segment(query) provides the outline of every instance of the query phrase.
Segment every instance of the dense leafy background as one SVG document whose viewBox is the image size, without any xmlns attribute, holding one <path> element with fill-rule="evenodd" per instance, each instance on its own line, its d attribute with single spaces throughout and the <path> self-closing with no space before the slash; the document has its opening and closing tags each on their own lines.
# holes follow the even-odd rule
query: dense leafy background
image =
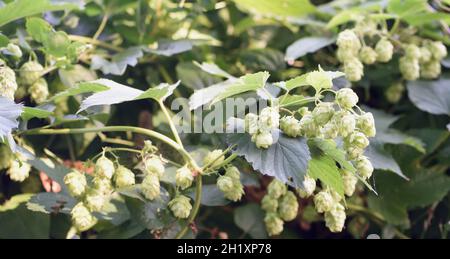
<svg viewBox="0 0 450 259">
<path fill-rule="evenodd" d="M 191 108 L 220 101 L 238 92 L 256 91 L 268 84 L 290 79 L 317 68 L 318 63 L 326 70 L 336 71 L 340 68 L 334 56 L 336 33 L 364 15 L 363 10 L 376 10 L 381 6 L 387 7 L 389 14 L 377 16 L 391 26 L 394 18 L 400 18 L 402 23 L 416 26 L 420 34 L 450 43 L 448 34 L 442 33 L 441 27 L 450 24 L 449 14 L 442 11 L 430 12 L 426 1 L 351 1 L 265 0 L 207 1 L 185 1 L 109 0 L 83 1 L 18 0 L 0 2 L 0 46 L 6 46 L 10 38 L 16 40 L 27 56 L 32 50 L 43 60 L 45 53 L 58 57 L 73 55 L 72 50 L 79 43 L 92 43 L 95 48 L 89 57 L 81 57 L 80 64 L 58 68 L 47 76 L 53 100 L 67 99 L 69 110 L 64 117 L 54 115 L 49 107 L 34 107 L 28 98 L 18 100 L 27 107 L 0 98 L 0 137 L 10 138 L 11 128 L 43 126 L 50 121 L 38 119 L 51 116 L 50 124 L 80 128 L 101 124 L 112 125 L 132 125 L 157 130 L 169 136 L 169 127 L 156 107 L 155 100 L 171 100 L 176 97 L 190 97 Z M 376 169 L 373 179 L 367 184 L 373 191 L 361 189 L 356 196 L 347 201 L 349 212 L 346 229 L 340 234 L 330 234 L 308 200 L 301 200 L 299 217 L 287 226 L 281 238 L 364 238 L 373 233 L 386 238 L 448 238 L 450 214 L 450 131 L 450 73 L 444 66 L 441 79 L 429 81 L 412 81 L 407 83 L 407 94 L 395 105 L 386 102 L 383 91 L 401 76 L 393 62 L 366 68 L 364 79 L 353 86 L 361 101 L 374 113 L 378 132 L 366 154 Z M 241 157 L 235 163 L 243 172 L 246 196 L 240 203 L 228 204 L 211 179 L 206 179 L 201 209 L 195 233 L 189 232 L 186 237 L 213 238 L 266 238 L 262 210 L 258 206 L 270 177 L 258 174 L 255 170 L 282 179 L 293 178 L 292 186 L 297 186 L 306 172 L 337 189 L 342 190 L 336 163 L 353 171 L 352 165 L 346 164 L 342 153 L 328 143 L 308 143 L 303 139 L 291 140 L 281 135 L 279 143 L 264 151 L 256 151 L 246 135 L 191 134 L 182 136 L 185 144 L 200 161 L 205 152 L 202 148 L 226 147 L 227 143 L 238 144 L 236 151 Z M 35 148 L 38 157 L 49 150 L 58 157 L 53 168 L 36 158 L 30 162 L 34 168 L 31 177 L 21 184 L 14 183 L 2 172 L 0 177 L 0 238 L 64 238 L 70 226 L 68 212 L 74 202 L 63 189 L 56 199 L 43 190 L 39 177 L 40 170 L 60 183 L 69 166 L 88 159 L 99 152 L 103 146 L 114 145 L 113 139 L 118 136 L 142 146 L 143 137 L 131 138 L 119 133 L 106 135 L 89 134 L 69 136 L 27 137 L 27 142 Z M 158 203 L 137 202 L 142 198 L 133 190 L 124 190 L 108 206 L 109 210 L 98 216 L 103 219 L 93 232 L 97 238 L 173 238 L 181 226 L 165 210 L 167 198 Z M 307 105 L 311 100 L 287 98 L 283 106 Z M 92 42 L 92 37 L 107 16 L 104 31 Z M 147 230 L 165 225 L 165 231 L 156 235 Z M 293 91 L 304 91 L 298 82 L 290 81 Z M 344 87 L 348 82 L 342 79 L 335 79 L 335 86 Z M 200 93 L 212 96 L 208 101 L 196 98 Z M 125 165 L 135 157 L 124 155 L 121 159 Z M 19 115 L 28 125 L 18 125 Z M 62 202 L 66 205 L 62 210 L 54 211 Z M 95 93 L 82 100 L 80 94 Z M 172 154 L 156 143 L 168 157 Z M 57 45 L 53 44 L 54 37 L 62 41 Z M 77 114 L 80 107 L 87 112 Z M 81 81 L 94 81 L 89 83 L 76 84 Z M 164 180 L 173 183 L 173 177 Z"/>
</svg>

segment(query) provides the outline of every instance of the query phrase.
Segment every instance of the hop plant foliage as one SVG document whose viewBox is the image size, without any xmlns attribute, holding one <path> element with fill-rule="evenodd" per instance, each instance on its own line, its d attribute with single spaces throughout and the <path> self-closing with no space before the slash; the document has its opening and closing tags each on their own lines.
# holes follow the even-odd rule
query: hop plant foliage
<svg viewBox="0 0 450 259">
<path fill-rule="evenodd" d="M 448 216 L 445 209 L 450 189 L 448 154 L 448 95 L 448 33 L 446 27 L 446 1 L 324 1 L 272 1 L 268 0 L 248 1 L 137 1 L 131 5 L 117 1 L 49 1 L 17 0 L 0 3 L 0 234 L 2 238 L 57 237 L 78 238 L 215 238 L 352 237 L 363 239 L 370 233 L 403 238 L 444 238 L 448 236 Z M 31 219 L 42 220 L 42 224 L 31 224 Z M 294 18 L 308 17 L 307 23 Z M 63 219 L 71 219 L 71 228 Z"/>
</svg>

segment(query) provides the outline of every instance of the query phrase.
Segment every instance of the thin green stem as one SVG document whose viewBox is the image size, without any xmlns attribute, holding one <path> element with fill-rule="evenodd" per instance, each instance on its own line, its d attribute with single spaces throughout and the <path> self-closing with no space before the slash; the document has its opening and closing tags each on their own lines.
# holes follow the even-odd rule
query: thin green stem
<svg viewBox="0 0 450 259">
<path fill-rule="evenodd" d="M 99 26 L 97 30 L 92 38 L 93 40 L 97 40 L 98 38 L 104 30 L 105 28 L 109 17 L 108 12 L 105 12 L 105 13 Z"/>
<path fill-rule="evenodd" d="M 120 52 L 124 51 L 124 49 L 120 47 L 104 42 L 99 40 L 88 37 L 76 35 L 69 35 L 69 39 L 73 41 L 75 41 L 92 44 L 98 46 L 115 51 Z"/>
<path fill-rule="evenodd" d="M 202 195 L 202 177 L 200 174 L 197 176 L 196 183 L 196 191 L 195 200 L 192 211 L 186 223 L 186 224 L 178 233 L 175 238 L 179 239 L 183 238 L 189 229 L 189 228 L 195 219 L 198 213 L 200 207 Z"/>
<path fill-rule="evenodd" d="M 396 18 L 392 27 L 389 32 L 389 35 L 392 36 L 397 30 L 400 24 L 400 19 L 398 18 Z"/>
<path fill-rule="evenodd" d="M 167 109 L 162 101 L 158 101 L 158 103 L 160 106 L 160 107 L 168 122 L 173 135 L 174 135 L 176 141 L 182 148 L 183 146 L 183 144 L 180 137 L 178 133 L 175 125 L 172 120 L 170 115 Z"/>
<path fill-rule="evenodd" d="M 67 129 L 36 129 L 24 131 L 19 134 L 24 135 L 53 135 L 60 134 L 58 135 L 71 134 L 80 134 L 96 132 L 132 132 L 149 136 L 150 137 L 158 139 L 169 145 L 181 154 L 185 160 L 187 162 L 191 163 L 192 159 L 189 153 L 181 146 L 177 143 L 171 139 L 160 133 L 150 130 L 142 128 L 129 126 L 105 126 L 107 127 L 91 128 Z"/>
</svg>

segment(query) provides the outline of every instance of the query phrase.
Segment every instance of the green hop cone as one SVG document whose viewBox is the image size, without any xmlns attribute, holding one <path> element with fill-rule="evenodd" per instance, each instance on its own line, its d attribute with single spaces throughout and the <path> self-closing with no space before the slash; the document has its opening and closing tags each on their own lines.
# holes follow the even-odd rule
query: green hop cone
<svg viewBox="0 0 450 259">
<path fill-rule="evenodd" d="M 226 169 L 225 176 L 229 177 L 234 180 L 239 181 L 240 179 L 240 172 L 237 167 L 233 166 L 231 166 Z"/>
<path fill-rule="evenodd" d="M 42 65 L 37 62 L 33 61 L 29 61 L 25 63 L 24 63 L 20 69 L 19 74 L 21 83 L 25 84 L 26 85 L 31 85 L 36 82 L 40 77 L 41 79 L 41 73 L 42 75 L 44 69 Z"/>
<path fill-rule="evenodd" d="M 144 196 L 149 200 L 153 200 L 160 196 L 160 184 L 158 176 L 157 176 L 153 174 L 147 174 L 144 178 L 141 185 L 141 191 Z"/>
<path fill-rule="evenodd" d="M 292 137 L 297 137 L 301 135 L 301 126 L 299 121 L 293 116 L 285 116 L 287 117 L 283 117 L 280 121 L 280 127 L 281 129 L 287 136 Z"/>
<path fill-rule="evenodd" d="M 217 149 L 210 152 L 204 157 L 203 162 L 204 165 L 209 165 L 212 167 L 210 168 L 215 168 L 221 165 L 223 162 L 225 158 L 223 154 L 223 150 L 221 149 Z"/>
<path fill-rule="evenodd" d="M 347 155 L 347 159 L 350 160 L 354 160 L 358 158 L 358 157 L 364 153 L 364 149 L 357 147 L 353 146 L 349 145 L 351 146 L 345 146 L 345 150 Z"/>
<path fill-rule="evenodd" d="M 194 177 L 191 170 L 186 166 L 183 166 L 176 171 L 175 179 L 176 181 L 176 185 L 182 189 L 183 190 L 188 188 L 191 186 L 194 179 Z"/>
<path fill-rule="evenodd" d="M 3 144 L 0 144 L 0 170 L 3 170 L 9 168 L 14 158 L 13 159 L 13 154 L 8 146 Z"/>
<path fill-rule="evenodd" d="M 67 187 L 68 189 L 70 194 L 75 197 L 78 197 L 84 194 L 85 191 L 87 186 L 87 181 L 85 175 L 78 171 L 74 170 L 64 176 L 64 183 Z"/>
<path fill-rule="evenodd" d="M 121 188 L 131 186 L 135 184 L 135 176 L 133 172 L 127 168 L 123 166 L 119 166 L 116 170 L 114 178 L 115 185 L 117 188 Z"/>
<path fill-rule="evenodd" d="M 345 137 L 352 133 L 355 130 L 356 126 L 356 122 L 355 118 L 353 114 L 347 111 L 340 111 L 335 118 L 336 123 L 337 127 L 337 131 L 340 136 Z"/>
<path fill-rule="evenodd" d="M 325 221 L 326 225 L 330 230 L 332 233 L 341 232 L 344 226 L 346 218 L 345 209 L 341 204 L 337 203 L 336 203 L 330 211 L 325 212 Z"/>
<path fill-rule="evenodd" d="M 278 206 L 278 200 L 274 198 L 269 195 L 265 195 L 262 200 L 261 203 L 261 208 L 265 211 L 269 213 L 270 212 L 275 213 L 273 212 L 277 212 Z"/>
<path fill-rule="evenodd" d="M 267 107 L 263 109 L 262 108 L 261 114 L 260 112 L 258 123 L 258 127 L 260 131 L 268 131 L 279 127 L 279 123 L 280 117 L 278 109 L 273 107 Z"/>
<path fill-rule="evenodd" d="M 419 47 L 417 45 L 413 44 L 408 44 L 405 48 L 405 56 L 410 59 L 415 59 L 420 60 L 421 56 L 421 51 Z"/>
<path fill-rule="evenodd" d="M 334 108 L 334 103 L 332 102 L 320 102 L 314 109 L 312 112 L 312 115 L 317 125 L 323 125 L 327 123 L 333 116 L 335 111 Z"/>
<path fill-rule="evenodd" d="M 361 47 L 361 43 L 358 37 L 355 33 L 355 32 L 349 29 L 346 29 L 338 34 L 337 40 L 336 43 L 339 47 L 339 48 L 346 49 L 351 49 L 355 51 L 357 53 Z"/>
<path fill-rule="evenodd" d="M 373 48 L 366 46 L 365 46 L 360 50 L 359 55 L 359 57 L 361 61 L 365 64 L 370 65 L 375 63 L 377 59 L 377 53 Z"/>
<path fill-rule="evenodd" d="M 431 52 L 428 47 L 423 46 L 421 47 L 420 48 L 420 60 L 419 58 L 420 63 L 424 63 L 429 62 L 432 58 L 433 56 Z"/>
<path fill-rule="evenodd" d="M 15 44 L 11 43 L 9 43 L 6 48 L 7 51 L 13 56 L 18 57 L 16 58 L 21 58 L 23 54 L 20 48 L 20 47 Z"/>
<path fill-rule="evenodd" d="M 420 74 L 422 78 L 429 79 L 435 79 L 439 77 L 441 73 L 441 65 L 439 60 L 438 60 L 433 59 L 428 62 L 424 63 L 420 66 Z"/>
<path fill-rule="evenodd" d="M 19 156 L 18 159 L 15 159 L 11 161 L 10 167 L 7 172 L 7 173 L 11 180 L 15 181 L 16 182 L 22 182 L 29 177 L 29 174 L 31 170 L 31 165 L 24 161 L 26 160 L 24 159 Z"/>
<path fill-rule="evenodd" d="M 276 199 L 277 199 L 286 194 L 287 190 L 287 186 L 282 182 L 276 179 L 273 179 L 271 183 L 267 186 L 268 195 Z"/>
<path fill-rule="evenodd" d="M 314 137 L 318 134 L 319 130 L 318 126 L 316 123 L 312 114 L 308 113 L 309 114 L 305 114 L 300 120 L 301 131 L 304 136 L 310 138 Z"/>
<path fill-rule="evenodd" d="M 234 186 L 234 181 L 233 179 L 229 177 L 224 175 L 225 176 L 219 176 L 219 178 L 217 180 L 217 186 L 219 190 L 225 193 L 230 192 L 233 190 Z"/>
<path fill-rule="evenodd" d="M 399 81 L 394 83 L 389 86 L 385 93 L 386 99 L 391 103 L 398 103 L 402 96 L 405 89 L 405 88 L 402 82 Z"/>
<path fill-rule="evenodd" d="M 10 99 L 10 100 L 14 100 L 14 96 L 16 91 L 18 88 L 17 82 L 16 81 L 16 77 L 14 71 L 10 68 L 6 66 L 0 64 L 0 97 L 4 97 Z"/>
<path fill-rule="evenodd" d="M 246 132 L 250 134 L 254 134 L 257 133 L 258 129 L 258 115 L 252 113 L 248 113 L 245 117 L 245 128 Z"/>
<path fill-rule="evenodd" d="M 413 81 L 418 79 L 420 75 L 420 69 L 419 60 L 417 59 L 412 59 L 405 56 L 399 59 L 399 69 L 404 79 Z"/>
<path fill-rule="evenodd" d="M 335 100 L 340 107 L 344 109 L 350 109 L 354 107 L 358 102 L 359 99 L 355 92 L 352 89 L 348 88 L 341 88 L 336 94 Z"/>
<path fill-rule="evenodd" d="M 232 201 L 236 202 L 240 200 L 244 194 L 244 188 L 241 182 L 236 180 L 233 180 L 233 186 L 232 190 L 228 192 L 224 192 L 224 197 Z"/>
<path fill-rule="evenodd" d="M 114 190 L 113 186 L 110 179 L 95 176 L 92 181 L 93 183 L 93 188 L 101 192 L 105 195 L 110 195 Z"/>
<path fill-rule="evenodd" d="M 367 157 L 363 156 L 361 156 L 356 160 L 355 164 L 356 170 L 357 168 L 357 172 L 363 179 L 367 179 L 370 178 L 372 174 L 374 169 L 370 161 Z"/>
<path fill-rule="evenodd" d="M 89 189 L 86 194 L 85 198 L 85 205 L 90 211 L 94 212 L 98 212 L 102 210 L 107 202 L 107 196 L 106 196 L 101 192 L 95 189 Z"/>
<path fill-rule="evenodd" d="M 307 175 L 306 175 L 302 183 L 303 183 L 303 188 L 296 189 L 300 197 L 302 198 L 306 198 L 311 196 L 314 192 L 316 188 L 316 181 L 311 177 Z"/>
<path fill-rule="evenodd" d="M 325 191 L 321 191 L 315 195 L 314 198 L 314 202 L 317 212 L 320 213 L 326 212 L 331 210 L 332 209 L 335 202 L 332 195 L 329 192 Z"/>
<path fill-rule="evenodd" d="M 377 61 L 385 63 L 391 60 L 393 55 L 394 47 L 391 42 L 387 39 L 385 38 L 381 38 L 377 43 L 375 47 L 375 50 L 377 54 Z"/>
<path fill-rule="evenodd" d="M 170 209 L 176 218 L 184 219 L 189 217 L 190 213 L 192 209 L 192 205 L 190 203 L 190 198 L 187 197 L 183 195 L 178 195 L 168 203 L 168 205 Z"/>
<path fill-rule="evenodd" d="M 264 219 L 265 226 L 269 236 L 279 235 L 283 230 L 283 226 L 284 224 L 283 220 L 279 218 L 279 216 L 275 213 L 267 213 Z"/>
<path fill-rule="evenodd" d="M 343 63 L 347 62 L 347 61 L 357 57 L 358 55 L 358 51 L 355 51 L 355 49 L 350 49 L 338 48 L 337 53 L 336 51 L 336 56 L 339 61 Z"/>
<path fill-rule="evenodd" d="M 298 213 L 298 207 L 299 207 L 297 199 L 294 193 L 290 191 L 288 191 L 285 195 L 281 197 L 281 199 L 279 203 L 278 213 L 281 218 L 285 221 L 290 221 L 294 219 L 295 219 Z"/>
<path fill-rule="evenodd" d="M 258 133 L 252 136 L 252 141 L 255 142 L 256 146 L 259 148 L 267 149 L 268 148 L 272 145 L 274 140 L 273 141 L 272 133 L 269 131 L 261 131 L 263 132 L 258 132 Z"/>
<path fill-rule="evenodd" d="M 344 140 L 344 148 L 346 149 L 349 147 L 354 147 L 362 149 L 366 148 L 369 144 L 369 140 L 367 138 L 363 133 L 355 131 L 348 135 Z"/>
<path fill-rule="evenodd" d="M 364 113 L 357 117 L 357 126 L 359 130 L 360 131 L 368 137 L 374 137 L 376 134 L 375 121 L 372 113 L 370 112 L 364 112 Z"/>
<path fill-rule="evenodd" d="M 31 98 L 36 104 L 40 104 L 47 100 L 49 93 L 48 85 L 45 79 L 44 78 L 40 78 L 29 87 L 28 92 L 30 94 Z"/>
<path fill-rule="evenodd" d="M 348 197 L 352 196 L 355 190 L 358 180 L 356 176 L 351 172 L 347 170 L 342 169 L 341 171 L 343 182 L 344 188 L 344 192 Z"/>
<path fill-rule="evenodd" d="M 447 56 L 447 49 L 445 45 L 441 42 L 439 41 L 436 41 L 432 42 L 428 42 L 426 45 L 432 54 L 432 57 L 437 60 L 441 60 Z"/>
<path fill-rule="evenodd" d="M 112 179 L 113 176 L 115 171 L 114 163 L 110 160 L 104 156 L 102 156 L 96 161 L 95 168 L 95 174 L 96 176 L 101 178 Z"/>
<path fill-rule="evenodd" d="M 85 231 L 89 229 L 94 226 L 97 222 L 97 220 L 91 213 L 87 207 L 81 202 L 79 202 L 71 211 L 72 224 L 79 232 Z"/>
<path fill-rule="evenodd" d="M 344 64 L 344 72 L 347 79 L 352 82 L 360 81 L 362 77 L 364 74 L 364 67 L 360 60 L 357 58 L 352 58 L 350 59 L 345 61 Z"/>
<path fill-rule="evenodd" d="M 321 136 L 325 139 L 333 139 L 337 137 L 338 135 L 338 128 L 334 120 L 331 120 L 323 126 L 320 130 Z"/>
<path fill-rule="evenodd" d="M 165 170 L 164 163 L 159 156 L 151 155 L 151 156 L 145 157 L 143 161 L 144 166 L 144 170 L 146 174 L 153 174 L 157 176 L 158 177 L 162 177 L 162 174 L 163 176 Z"/>
</svg>

